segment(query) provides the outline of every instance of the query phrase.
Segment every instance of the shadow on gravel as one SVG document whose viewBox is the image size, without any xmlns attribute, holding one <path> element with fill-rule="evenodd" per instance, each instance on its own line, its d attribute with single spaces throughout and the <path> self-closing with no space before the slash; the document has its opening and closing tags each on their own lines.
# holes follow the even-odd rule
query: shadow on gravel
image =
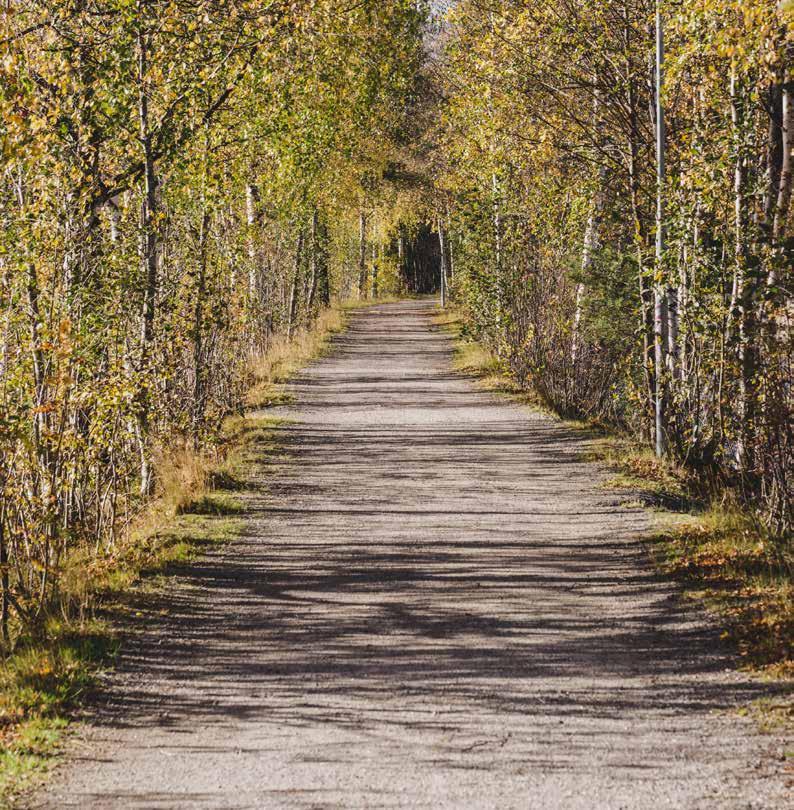
<svg viewBox="0 0 794 810">
<path fill-rule="evenodd" d="M 309 710 L 312 723 L 360 724 L 363 720 L 334 710 L 334 697 L 389 701 L 400 695 L 469 703 L 491 710 L 563 717 L 611 717 L 649 710 L 686 713 L 727 709 L 776 690 L 772 686 L 743 680 L 733 685 L 690 680 L 686 692 L 674 687 L 676 677 L 717 672 L 732 664 L 731 654 L 707 625 L 689 622 L 675 590 L 650 568 L 635 533 L 621 535 L 604 516 L 626 516 L 606 498 L 560 513 L 552 504 L 510 510 L 481 507 L 494 488 L 525 473 L 527 450 L 533 449 L 533 478 L 522 486 L 531 493 L 534 479 L 545 492 L 566 477 L 565 464 L 577 465 L 579 443 L 562 429 L 529 430 L 518 423 L 501 425 L 498 431 L 412 430 L 409 441 L 377 428 L 341 431 L 304 425 L 282 427 L 281 443 L 298 464 L 311 460 L 312 480 L 267 480 L 267 495 L 250 495 L 252 534 L 235 544 L 234 554 L 217 553 L 179 572 L 180 586 L 156 604 L 143 605 L 146 631 L 130 641 L 122 658 L 123 687 L 113 691 L 108 711 L 99 710 L 97 721 L 113 725 L 172 725 L 195 716 L 205 722 L 255 718 L 273 710 L 289 723 L 291 704 L 299 717 Z M 445 476 L 439 474 L 433 502 L 408 503 L 392 497 L 382 486 L 399 476 L 411 481 L 451 467 L 471 480 L 466 508 L 444 509 Z M 181 696 L 181 689 L 164 696 L 136 686 L 152 676 L 180 685 L 187 675 L 205 687 Z M 373 485 L 367 501 L 346 503 L 343 484 L 362 466 Z M 473 472 L 485 466 L 489 474 L 478 486 Z M 615 617 L 614 605 L 624 600 L 629 611 Z M 534 529 L 543 517 L 544 532 Z"/>
<path fill-rule="evenodd" d="M 259 740 L 263 773 L 275 760 L 291 771 L 301 763 L 353 763 L 357 751 L 365 750 L 373 767 L 490 770 L 496 782 L 534 768 L 534 775 L 566 769 L 584 790 L 608 761 L 641 790 L 653 790 L 646 771 L 656 769 L 656 785 L 678 772 L 693 751 L 719 777 L 724 752 L 704 714 L 735 707 L 780 690 L 739 674 L 726 675 L 736 660 L 714 630 L 682 604 L 676 586 L 655 574 L 640 539 L 650 526 L 646 512 L 621 506 L 620 497 L 601 488 L 605 475 L 582 461 L 583 437 L 471 387 L 461 375 L 448 373 L 449 339 L 427 331 L 427 309 L 413 305 L 413 326 L 399 327 L 405 307 L 355 317 L 347 334 L 333 341 L 333 353 L 295 381 L 300 422 L 279 427 L 280 457 L 261 460 L 246 498 L 248 530 L 232 545 L 178 571 L 164 595 L 142 599 L 116 672 L 95 704 L 95 726 L 134 729 L 109 735 L 125 746 L 109 770 L 126 772 L 151 743 L 154 757 L 199 752 L 208 740 L 235 756 L 237 740 Z M 127 806 L 162 806 L 175 796 L 143 784 Z M 215 806 L 216 795 L 181 794 L 182 806 Z M 298 772 L 295 794 L 310 793 L 315 772 Z M 385 787 L 371 803 L 354 806 L 387 807 Z M 269 775 L 250 806 L 263 806 Z M 275 807 L 295 806 L 277 794 Z"/>
</svg>

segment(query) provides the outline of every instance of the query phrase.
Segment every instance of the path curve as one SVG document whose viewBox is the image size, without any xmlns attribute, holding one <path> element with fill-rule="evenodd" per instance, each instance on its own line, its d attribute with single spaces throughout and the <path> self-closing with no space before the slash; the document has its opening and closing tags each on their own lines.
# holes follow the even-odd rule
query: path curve
<svg viewBox="0 0 794 810">
<path fill-rule="evenodd" d="M 793 807 L 781 764 L 783 740 L 758 734 L 752 722 L 728 710 L 763 693 L 763 687 L 738 672 L 714 629 L 682 607 L 673 588 L 655 575 L 638 540 L 650 517 L 603 488 L 604 474 L 581 460 L 581 440 L 558 423 L 478 389 L 472 381 L 450 371 L 451 340 L 432 325 L 432 304 L 412 301 L 358 311 L 328 357 L 312 365 L 294 386 L 298 404 L 284 411 L 295 422 L 280 429 L 287 456 L 257 466 L 246 536 L 191 568 L 167 599 L 168 617 L 153 609 L 145 633 L 128 644 L 101 704 L 48 791 L 33 798 L 32 808 L 376 808 L 586 810 L 661 808 L 743 810 Z"/>
</svg>

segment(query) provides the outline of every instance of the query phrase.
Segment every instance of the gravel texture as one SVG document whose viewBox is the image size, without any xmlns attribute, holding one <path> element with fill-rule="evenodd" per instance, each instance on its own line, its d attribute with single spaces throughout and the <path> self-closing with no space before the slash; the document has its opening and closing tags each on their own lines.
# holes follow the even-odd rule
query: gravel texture
<svg viewBox="0 0 794 810">
<path fill-rule="evenodd" d="M 715 629 L 653 570 L 641 540 L 653 516 L 602 486 L 607 474 L 581 459 L 584 439 L 561 424 L 479 389 L 472 381 L 451 371 L 452 341 L 432 324 L 433 306 L 423 301 L 376 306 L 356 313 L 329 356 L 315 363 L 293 384 L 298 404 L 279 410 L 293 421 L 279 429 L 285 452 L 254 464 L 245 536 L 192 566 L 144 617 L 85 725 L 47 789 L 29 799 L 29 808 L 387 808 L 567 810 L 793 808 L 791 772 L 785 773 L 785 739 L 758 733 L 753 721 L 732 710 L 775 689 L 739 672 Z"/>
</svg>

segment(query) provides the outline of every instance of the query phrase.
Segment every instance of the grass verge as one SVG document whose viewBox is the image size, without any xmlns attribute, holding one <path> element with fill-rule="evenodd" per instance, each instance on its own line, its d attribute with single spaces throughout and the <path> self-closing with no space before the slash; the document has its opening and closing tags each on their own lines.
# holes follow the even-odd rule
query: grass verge
<svg viewBox="0 0 794 810">
<path fill-rule="evenodd" d="M 614 472 L 607 487 L 630 490 L 643 504 L 675 513 L 651 543 L 657 566 L 683 584 L 686 596 L 705 606 L 722 623 L 723 637 L 734 642 L 744 666 L 767 677 L 783 680 L 794 679 L 794 587 L 792 577 L 794 566 L 791 538 L 773 538 L 762 525 L 730 499 L 729 494 L 706 486 L 682 466 L 656 458 L 651 449 L 630 438 L 605 430 L 605 426 L 562 420 L 573 429 L 585 429 L 593 436 L 585 455 L 586 459 L 603 464 Z M 477 377 L 483 386 L 550 414 L 533 392 L 522 389 L 493 354 L 467 334 L 461 314 L 450 309 L 440 313 L 434 322 L 455 338 L 454 368 Z M 778 701 L 768 707 L 763 701 L 751 711 L 765 725 L 794 721 L 794 709 L 790 701 Z"/>
<path fill-rule="evenodd" d="M 161 576 L 175 573 L 210 547 L 231 541 L 242 529 L 247 470 L 259 460 L 278 452 L 275 429 L 284 422 L 261 412 L 226 418 L 216 441 L 198 451 L 187 445 L 163 448 L 157 453 L 158 493 L 112 547 L 99 552 L 86 548 L 72 552 L 62 561 L 59 604 L 51 607 L 52 615 L 43 618 L 35 636 L 18 639 L 14 652 L 0 663 L 0 808 L 13 807 L 19 795 L 41 781 L 56 760 L 66 732 L 87 694 L 94 688 L 102 671 L 111 667 L 120 643 L 119 627 L 128 622 L 137 600 L 163 587 Z M 345 319 L 341 307 L 322 313 L 313 328 L 295 335 L 293 341 L 275 340 L 268 355 L 258 358 L 253 369 L 254 386 L 249 397 L 250 407 L 262 408 L 285 400 L 279 389 L 285 380 L 326 350 L 331 335 L 344 329 Z"/>
<path fill-rule="evenodd" d="M 329 347 L 331 337 L 344 329 L 346 321 L 343 307 L 337 306 L 326 310 L 320 315 L 312 328 L 296 332 L 290 340 L 285 336 L 280 336 L 272 340 L 266 351 L 253 359 L 251 366 L 251 374 L 254 382 L 247 396 L 247 406 L 254 409 L 290 403 L 292 398 L 285 390 L 284 384 L 307 363 L 325 353 Z"/>
</svg>

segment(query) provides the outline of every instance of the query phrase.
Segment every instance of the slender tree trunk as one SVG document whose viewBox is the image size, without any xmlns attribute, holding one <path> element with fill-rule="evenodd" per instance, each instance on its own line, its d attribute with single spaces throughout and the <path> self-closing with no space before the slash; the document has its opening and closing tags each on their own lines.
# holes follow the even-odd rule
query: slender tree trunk
<svg viewBox="0 0 794 810">
<path fill-rule="evenodd" d="M 4 648 L 8 650 L 10 646 L 9 621 L 9 601 L 10 583 L 8 549 L 5 531 L 6 524 L 5 515 L 6 508 L 4 503 L 0 503 L 0 587 L 3 591 L 0 595 L 0 631 Z"/>
<path fill-rule="evenodd" d="M 635 79 L 635 72 L 631 56 L 632 34 L 631 13 L 627 2 L 624 7 L 624 31 L 626 100 L 629 115 L 628 146 L 627 163 L 629 191 L 633 224 L 633 234 L 637 260 L 637 278 L 640 309 L 639 310 L 640 320 L 639 327 L 642 337 L 643 374 L 645 383 L 646 406 L 649 412 L 654 410 L 654 360 L 652 348 L 653 330 L 651 294 L 647 287 L 645 261 L 646 231 L 640 205 L 639 146 L 640 141 L 638 100 Z"/>
<path fill-rule="evenodd" d="M 316 205 L 312 214 L 310 235 L 311 241 L 310 275 L 307 305 L 308 314 L 310 318 L 314 318 L 314 306 L 318 281 L 318 266 L 320 259 L 319 230 L 319 214 Z"/>
<path fill-rule="evenodd" d="M 329 274 L 328 231 L 327 226 L 323 218 L 318 223 L 319 252 L 318 265 L 319 278 L 318 283 L 318 293 L 320 304 L 325 307 L 329 306 L 331 302 L 331 290 Z"/>
<path fill-rule="evenodd" d="M 288 319 L 287 338 L 291 339 L 295 328 L 298 302 L 298 292 L 304 241 L 304 231 L 302 226 L 298 238 L 296 248 L 294 266 L 294 270 L 290 289 L 288 313 Z"/>
<path fill-rule="evenodd" d="M 591 203 L 590 215 L 586 226 L 583 244 L 581 267 L 582 279 L 576 287 L 571 347 L 571 365 L 573 370 L 572 381 L 576 385 L 576 367 L 579 351 L 580 328 L 585 288 L 584 282 L 591 269 L 594 254 L 597 250 L 600 237 L 600 224 L 604 201 L 606 178 L 606 168 L 600 154 L 596 153 L 594 157 L 599 163 L 596 185 Z M 595 88 L 593 100 L 593 124 L 596 134 L 596 140 L 599 152 L 603 148 L 602 121 L 600 111 L 600 93 L 598 89 L 598 78 L 596 74 L 593 78 Z"/>
<path fill-rule="evenodd" d="M 766 149 L 766 187 L 764 192 L 763 209 L 763 227 L 767 238 L 770 243 L 774 241 L 774 223 L 779 192 L 783 158 L 783 82 L 779 81 L 774 83 L 769 89 L 767 101 L 769 108 L 769 120 Z"/>
<path fill-rule="evenodd" d="M 405 266 L 405 246 L 404 227 L 401 222 L 398 229 L 397 245 L 398 263 L 398 275 L 400 282 L 400 288 L 403 289 L 403 285 L 407 280 L 407 274 Z"/>
<path fill-rule="evenodd" d="M 740 391 L 737 413 L 739 425 L 737 448 L 737 460 L 746 470 L 753 466 L 753 443 L 755 416 L 756 336 L 755 290 L 757 280 L 747 273 L 747 213 L 746 206 L 747 164 L 743 141 L 744 129 L 744 107 L 743 92 L 734 69 L 730 81 L 731 112 L 735 147 L 734 182 L 734 238 L 735 268 L 732 298 L 732 308 L 738 308 L 739 336 Z"/>
<path fill-rule="evenodd" d="M 493 172 L 492 177 L 493 207 L 494 242 L 495 254 L 495 272 L 497 307 L 498 312 L 497 317 L 501 322 L 501 311 L 503 299 L 502 290 L 503 250 L 503 228 L 501 208 L 500 190 L 497 175 Z"/>
<path fill-rule="evenodd" d="M 455 275 L 454 262 L 453 241 L 450 235 L 450 230 L 448 226 L 446 231 L 447 235 L 446 243 L 447 245 L 448 265 L 449 275 L 450 281 L 454 282 Z"/>
<path fill-rule="evenodd" d="M 773 241 L 778 255 L 784 253 L 781 244 L 784 239 L 786 226 L 788 219 L 792 193 L 792 153 L 794 149 L 794 75 L 791 67 L 787 66 L 784 76 L 781 104 L 781 149 L 779 181 L 772 232 Z M 778 261 L 773 260 L 770 264 L 767 276 L 767 287 L 774 288 L 777 283 L 777 273 Z M 789 60 L 794 59 L 794 46 L 789 46 L 788 51 Z M 781 265 L 786 257 L 782 256 Z"/>
<path fill-rule="evenodd" d="M 144 196 L 141 207 L 141 260 L 144 279 L 144 286 L 139 358 L 139 369 L 142 375 L 148 376 L 153 341 L 157 287 L 158 244 L 156 231 L 158 210 L 157 201 L 157 183 L 148 105 L 148 45 L 146 35 L 141 27 L 138 33 L 138 75 L 139 95 L 138 99 L 139 135 L 143 150 L 144 172 Z M 148 445 L 148 438 L 150 427 L 150 396 L 147 385 L 142 385 L 138 399 L 137 429 L 140 458 L 140 490 L 142 495 L 150 494 L 153 487 L 153 478 Z"/>
<path fill-rule="evenodd" d="M 198 268 L 194 305 L 194 376 L 193 401 L 193 439 L 194 447 L 198 449 L 200 442 L 201 430 L 204 421 L 205 409 L 204 371 L 203 320 L 206 290 L 207 246 L 210 217 L 206 207 L 206 202 L 202 202 L 204 209 L 200 226 Z"/>
<path fill-rule="evenodd" d="M 447 302 L 447 272 L 446 249 L 446 242 L 443 221 L 440 215 L 437 219 L 437 224 L 440 253 L 440 284 L 441 306 L 446 308 Z"/>
<path fill-rule="evenodd" d="M 366 251 L 367 217 L 366 213 L 362 210 L 359 216 L 359 260 L 358 297 L 362 300 L 365 296 L 367 275 L 366 260 Z"/>
<path fill-rule="evenodd" d="M 662 92 L 664 77 L 664 40 L 659 0 L 656 2 L 656 133 L 657 184 L 656 235 L 656 277 L 654 285 L 654 348 L 655 370 L 655 428 L 656 438 L 655 447 L 657 456 L 663 456 L 667 448 L 666 425 L 665 342 L 666 297 L 663 283 L 665 244 L 664 199 L 665 187 L 665 116 L 662 98 Z"/>
<path fill-rule="evenodd" d="M 249 261 L 248 288 L 248 298 L 250 305 L 258 304 L 258 297 L 259 287 L 258 282 L 259 270 L 257 256 L 255 234 L 255 228 L 257 220 L 257 205 L 259 197 L 258 189 L 254 183 L 246 183 L 246 218 L 248 231 L 247 236 L 247 249 Z"/>
<path fill-rule="evenodd" d="M 371 298 L 377 298 L 378 294 L 378 266 L 377 253 L 378 247 L 374 241 L 371 246 Z"/>
</svg>

